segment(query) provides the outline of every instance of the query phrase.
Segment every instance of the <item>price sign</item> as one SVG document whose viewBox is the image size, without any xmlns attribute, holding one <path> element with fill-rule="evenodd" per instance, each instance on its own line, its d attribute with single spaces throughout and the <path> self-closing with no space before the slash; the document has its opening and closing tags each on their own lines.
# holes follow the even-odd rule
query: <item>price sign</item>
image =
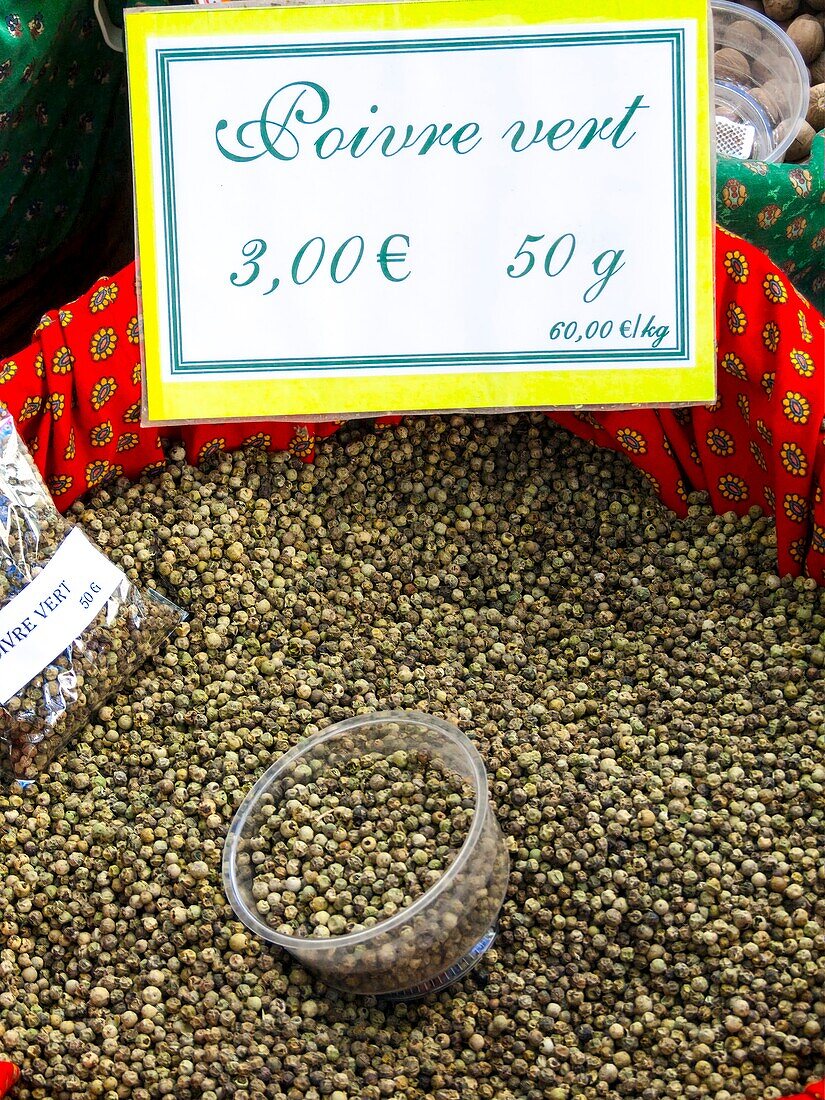
<svg viewBox="0 0 825 1100">
<path fill-rule="evenodd" d="M 606 406 L 712 401 L 714 396 L 711 146 L 708 81 L 707 7 L 704 0 L 565 0 L 564 17 L 542 0 L 448 0 L 437 2 L 280 8 L 145 9 L 126 12 L 126 29 L 134 151 L 147 422 L 353 415 L 391 411 Z"/>
</svg>

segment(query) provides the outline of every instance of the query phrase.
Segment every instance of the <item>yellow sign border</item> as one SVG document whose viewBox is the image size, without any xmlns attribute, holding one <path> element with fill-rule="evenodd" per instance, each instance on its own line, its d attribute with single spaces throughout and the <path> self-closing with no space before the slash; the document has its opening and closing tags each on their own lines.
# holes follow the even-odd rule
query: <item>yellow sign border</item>
<svg viewBox="0 0 825 1100">
<path fill-rule="evenodd" d="M 597 0 L 598 14 L 594 15 L 594 0 L 565 0 L 563 16 L 554 5 L 537 0 L 496 0 L 418 0 L 414 2 L 295 7 L 232 7 L 128 10 L 125 14 L 139 262 L 139 286 L 142 308 L 145 419 L 152 424 L 344 415 L 408 411 L 511 408 L 576 408 L 712 402 L 715 397 L 715 314 L 713 306 L 713 163 L 711 139 L 707 22 L 710 14 L 706 0 L 670 0 L 663 15 L 661 0 Z M 443 29 L 646 21 L 663 23 L 676 19 L 691 19 L 698 23 L 695 116 L 697 121 L 695 190 L 693 195 L 695 276 L 693 306 L 696 317 L 695 366 L 587 371 L 573 365 L 569 369 L 406 376 L 260 379 L 256 377 L 164 381 L 159 356 L 146 350 L 159 348 L 162 336 L 157 306 L 160 274 L 154 236 L 156 204 L 154 167 L 147 107 L 150 91 L 147 42 L 155 37 L 249 34 Z M 662 376 L 667 376 L 667 401 L 662 400 Z"/>
</svg>

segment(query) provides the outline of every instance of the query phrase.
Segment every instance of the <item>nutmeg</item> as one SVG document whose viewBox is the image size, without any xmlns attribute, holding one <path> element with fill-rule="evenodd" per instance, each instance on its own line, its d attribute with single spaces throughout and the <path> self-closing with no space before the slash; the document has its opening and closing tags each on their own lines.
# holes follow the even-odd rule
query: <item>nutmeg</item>
<svg viewBox="0 0 825 1100">
<path fill-rule="evenodd" d="M 806 118 L 807 123 L 817 132 L 825 127 L 825 83 L 820 83 L 811 87 L 809 97 L 809 106 Z"/>
<path fill-rule="evenodd" d="M 764 108 L 772 122 L 775 123 L 780 120 L 782 113 L 781 106 L 782 98 L 777 98 L 776 91 L 767 84 L 753 90 L 751 94 L 754 99 Z"/>
<path fill-rule="evenodd" d="M 806 14 L 796 17 L 788 28 L 787 34 L 797 47 L 804 61 L 809 64 L 818 57 L 825 47 L 825 31 L 814 16 Z"/>
<path fill-rule="evenodd" d="M 785 155 L 785 160 L 791 162 L 797 162 L 807 159 L 810 154 L 815 131 L 804 119 L 799 124 L 794 138 Z M 777 132 L 780 137 L 784 137 L 788 127 L 780 127 Z"/>
<path fill-rule="evenodd" d="M 728 44 L 734 48 L 740 48 L 751 49 L 762 41 L 762 36 L 760 28 L 755 22 L 748 19 L 735 20 L 727 27 L 725 37 Z"/>
<path fill-rule="evenodd" d="M 764 12 L 768 17 L 777 22 L 784 20 L 793 18 L 796 14 L 799 8 L 799 0 L 765 0 L 764 8 Z"/>
<path fill-rule="evenodd" d="M 750 74 L 750 67 L 747 58 L 739 51 L 733 48 L 725 47 L 715 52 L 714 59 L 714 70 L 717 79 L 729 80 L 740 82 L 747 80 Z"/>
</svg>

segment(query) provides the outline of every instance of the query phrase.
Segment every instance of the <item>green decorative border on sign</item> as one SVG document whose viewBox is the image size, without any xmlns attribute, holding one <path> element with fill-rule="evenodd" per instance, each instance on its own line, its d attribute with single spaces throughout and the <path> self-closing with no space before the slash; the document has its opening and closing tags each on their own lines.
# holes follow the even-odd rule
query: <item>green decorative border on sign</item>
<svg viewBox="0 0 825 1100">
<path fill-rule="evenodd" d="M 680 28 L 648 30 L 588 32 L 339 42 L 162 49 L 156 51 L 156 73 L 160 138 L 164 239 L 167 274 L 167 301 L 170 323 L 170 367 L 172 376 L 229 372 L 236 374 L 272 373 L 277 371 L 428 367 L 451 369 L 466 367 L 513 367 L 559 363 L 620 362 L 668 364 L 690 361 L 690 349 L 688 340 L 689 282 L 686 271 L 687 241 L 687 203 L 685 103 L 684 31 Z M 671 46 L 673 121 L 673 155 L 675 279 L 677 293 L 676 346 L 645 349 L 529 351 L 506 353 L 455 353 L 332 358 L 255 359 L 211 361 L 184 361 L 182 350 L 177 214 L 171 113 L 170 74 L 172 65 L 201 61 L 396 53 L 414 53 L 625 45 L 632 43 L 665 43 Z"/>
</svg>

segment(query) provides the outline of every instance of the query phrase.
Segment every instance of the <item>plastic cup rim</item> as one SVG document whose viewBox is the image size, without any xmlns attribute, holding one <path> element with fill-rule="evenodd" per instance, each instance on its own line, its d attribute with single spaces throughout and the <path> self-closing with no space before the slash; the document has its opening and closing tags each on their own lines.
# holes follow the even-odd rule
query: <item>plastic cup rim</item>
<svg viewBox="0 0 825 1100">
<path fill-rule="evenodd" d="M 330 726 L 321 733 L 307 738 L 281 756 L 267 769 L 250 790 L 232 820 L 222 856 L 222 875 L 225 892 L 235 914 L 252 931 L 262 938 L 292 952 L 299 951 L 303 954 L 357 946 L 399 927 L 430 906 L 455 880 L 476 847 L 489 812 L 487 775 L 482 759 L 472 742 L 453 724 L 424 712 L 400 710 L 390 710 L 355 716 Z M 243 901 L 238 887 L 236 861 L 238 843 L 250 814 L 260 797 L 276 778 L 310 750 L 356 729 L 360 730 L 388 722 L 401 722 L 419 726 L 440 734 L 463 752 L 472 772 L 476 798 L 470 830 L 455 858 L 441 878 L 410 905 L 368 929 L 322 939 L 282 934 L 265 924 Z"/>
</svg>

